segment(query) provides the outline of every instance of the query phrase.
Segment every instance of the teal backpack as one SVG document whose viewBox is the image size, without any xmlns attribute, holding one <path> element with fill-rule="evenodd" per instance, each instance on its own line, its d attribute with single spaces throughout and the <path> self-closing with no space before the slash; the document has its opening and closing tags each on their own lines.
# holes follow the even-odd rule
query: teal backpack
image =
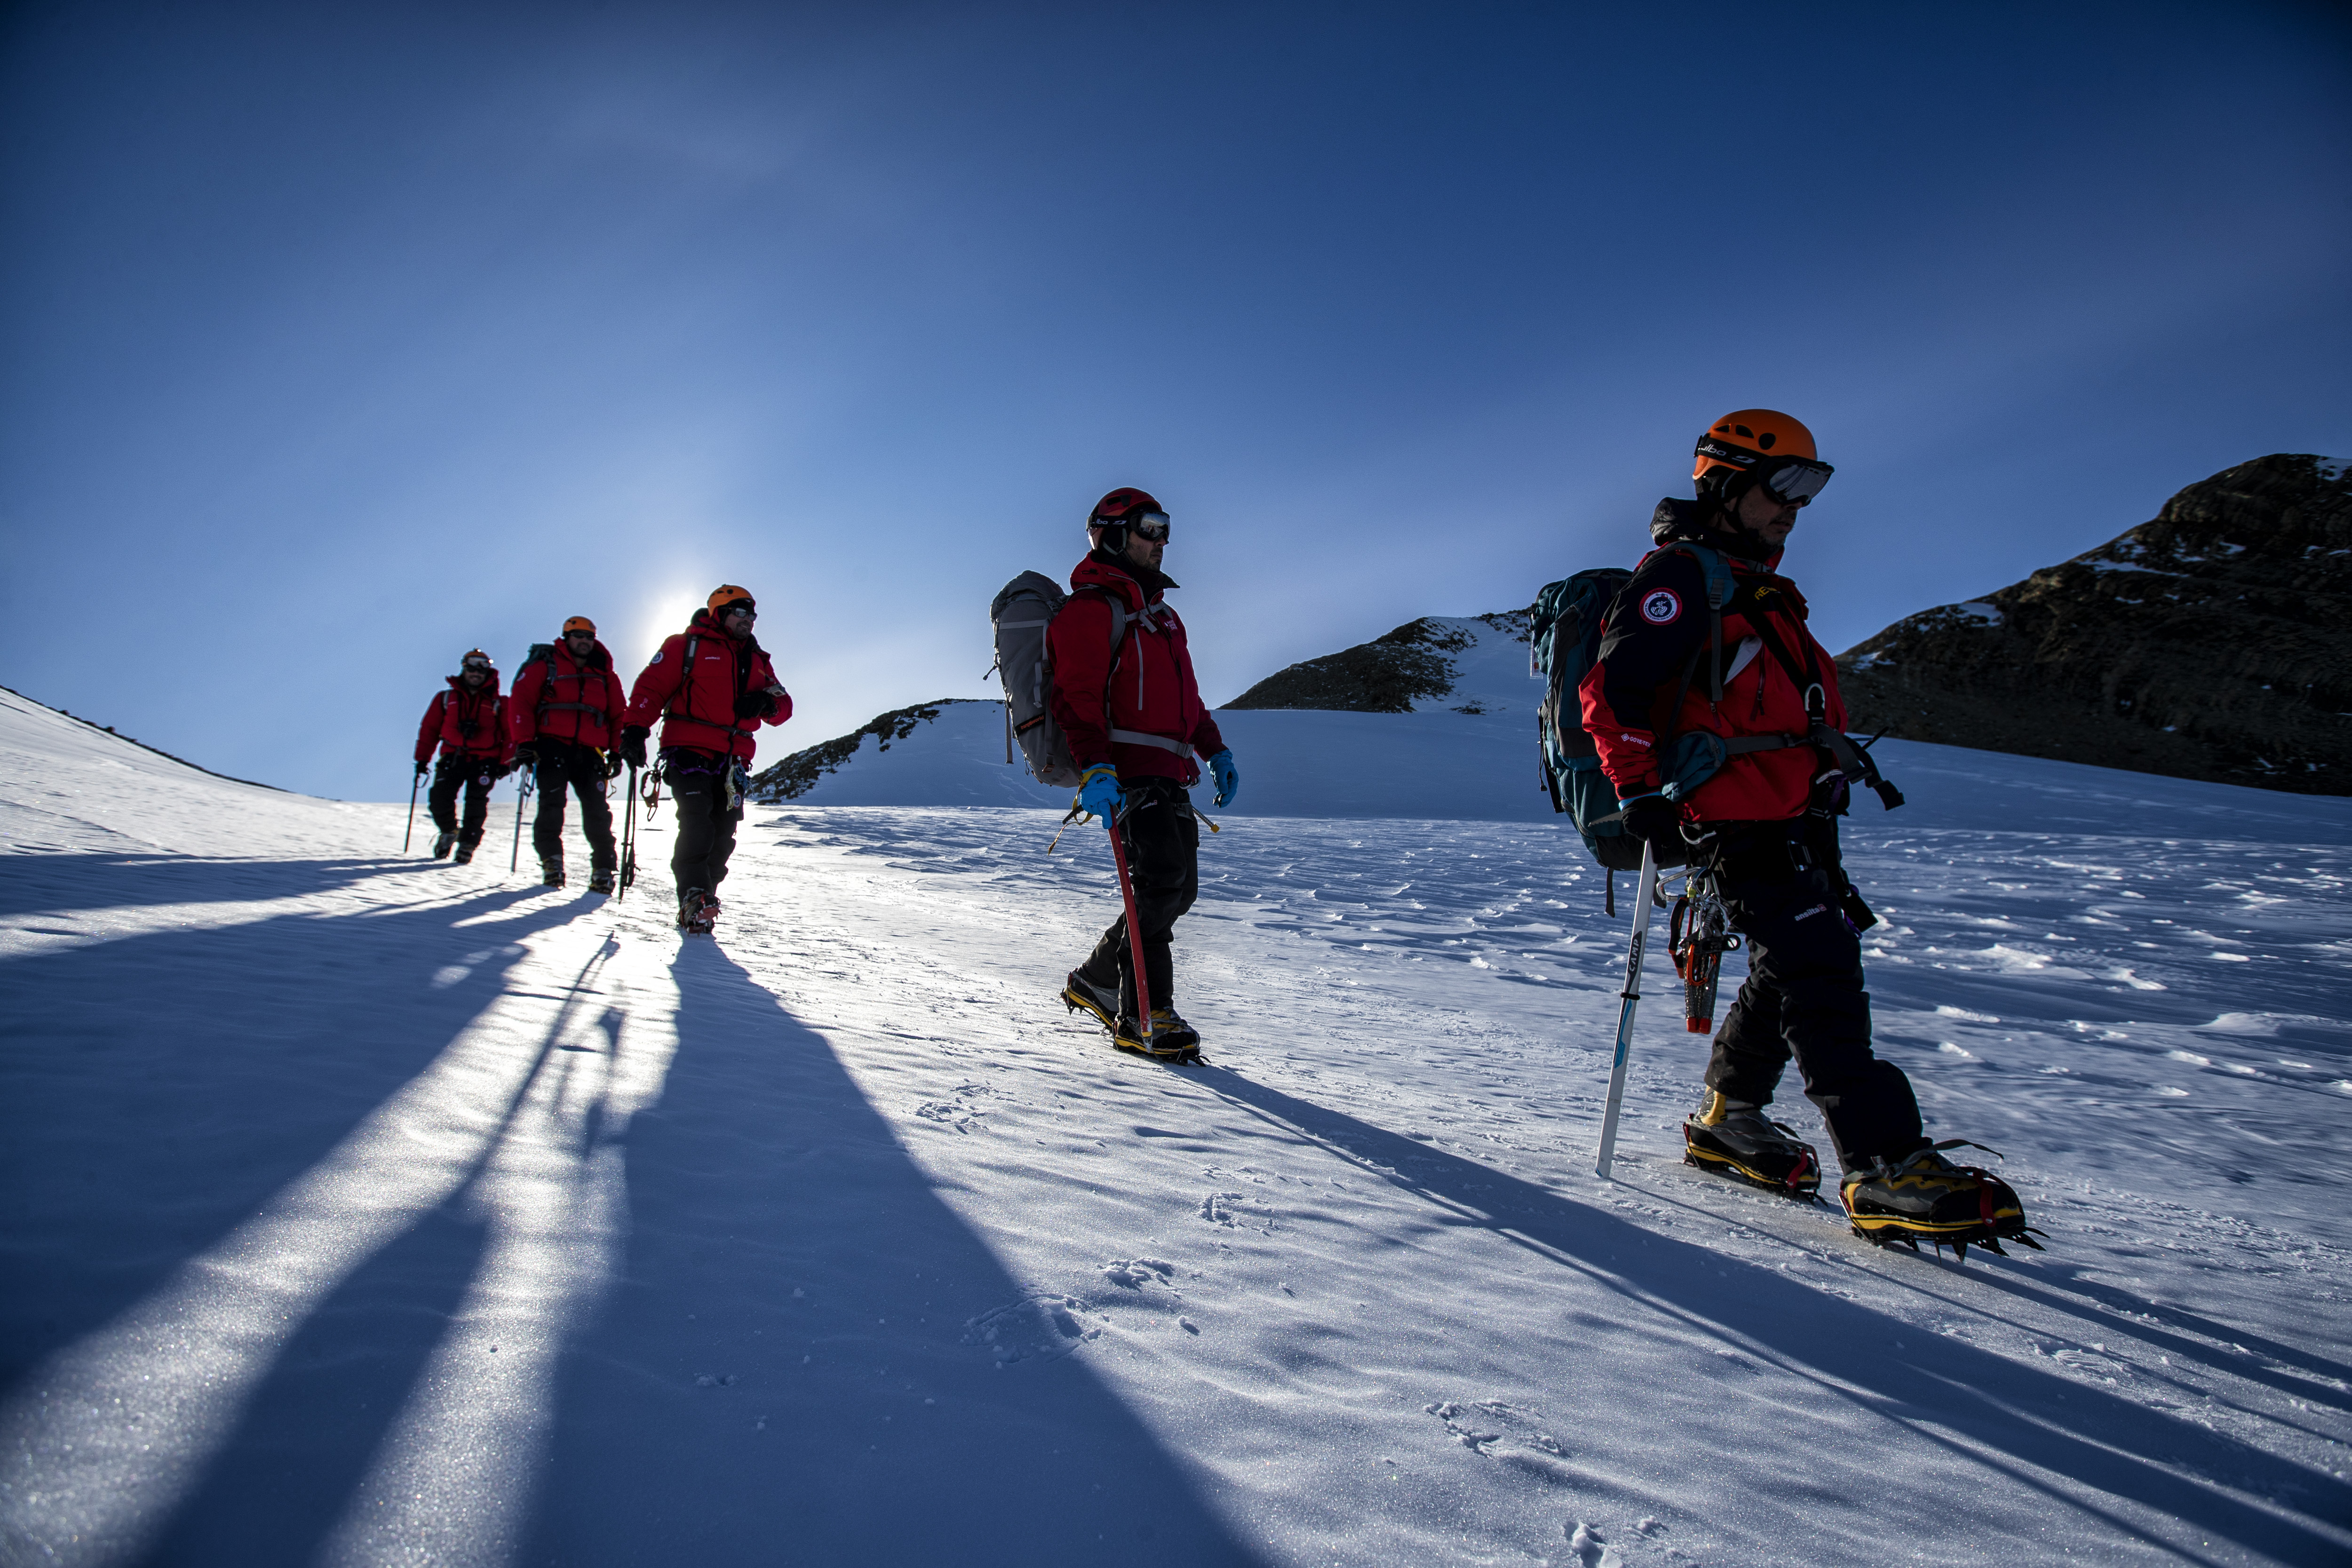
<svg viewBox="0 0 2352 1568">
<path fill-rule="evenodd" d="M 1578 688 L 1598 657 L 1603 620 L 1632 572 L 1605 566 L 1585 571 L 1543 587 L 1535 601 L 1530 629 L 1532 672 L 1547 682 L 1538 710 L 1539 752 L 1543 786 L 1557 812 L 1569 815 L 1599 865 L 1611 870 L 1640 868 L 1642 843 L 1623 831 L 1614 789 L 1601 770 L 1594 743 L 1582 725 Z"/>
</svg>

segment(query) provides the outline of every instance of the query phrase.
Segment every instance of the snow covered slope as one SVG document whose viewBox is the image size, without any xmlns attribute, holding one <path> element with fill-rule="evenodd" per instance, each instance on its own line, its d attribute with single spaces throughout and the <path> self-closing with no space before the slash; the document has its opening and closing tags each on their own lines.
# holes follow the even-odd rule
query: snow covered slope
<svg viewBox="0 0 2352 1568">
<path fill-rule="evenodd" d="M 1429 713 L 1394 714 L 1307 711 L 1220 711 L 1216 720 L 1238 760 L 1245 783 L 1233 812 L 1241 816 L 1424 816 L 1454 819 L 1539 821 L 1554 815 L 1538 783 L 1529 710 L 1472 716 L 1440 710 Z M 993 702 L 953 702 L 912 709 L 903 733 L 863 732 L 855 748 L 828 764 L 790 804 L 814 805 L 1050 805 L 1066 810 L 1072 792 L 1039 786 L 1021 764 L 1004 763 L 1003 706 Z"/>
<path fill-rule="evenodd" d="M 647 881 L 623 904 L 394 855 L 402 808 L 305 802 L 172 768 L 29 705 L 0 704 L 0 1562 L 48 1563 L 2331 1563 L 2352 1553 L 2352 1254 L 2338 1132 L 2352 1098 L 2352 824 L 2341 804 L 1889 742 L 1913 807 L 1857 817 L 1852 862 L 1886 920 L 1869 959 L 1882 1047 L 1913 1074 L 1936 1131 L 1998 1145 L 2052 1251 L 1958 1264 L 1868 1249 L 1835 1219 L 1683 1168 L 1675 1132 L 1702 1057 L 1654 966 L 1617 1183 L 1589 1172 L 1623 945 L 1556 821 L 1242 818 L 1204 846 L 1202 902 L 1180 931 L 1181 1006 L 1206 1030 L 1215 1066 L 1175 1070 L 1109 1054 L 1052 990 L 1117 904 L 1098 835 L 1043 855 L 1057 810 L 762 806 L 747 823 L 719 940 L 681 943 L 659 900 L 666 824 L 646 832 Z"/>
</svg>

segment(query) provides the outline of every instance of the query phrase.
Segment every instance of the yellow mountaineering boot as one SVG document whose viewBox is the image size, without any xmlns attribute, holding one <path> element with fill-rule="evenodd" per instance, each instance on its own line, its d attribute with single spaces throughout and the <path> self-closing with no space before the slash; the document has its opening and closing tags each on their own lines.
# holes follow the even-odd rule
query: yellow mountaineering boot
<svg viewBox="0 0 2352 1568">
<path fill-rule="evenodd" d="M 1685 1163 L 1809 1202 L 1816 1196 L 1822 1169 L 1816 1151 L 1783 1124 L 1766 1120 L 1759 1107 L 1727 1100 L 1721 1092 L 1710 1090 L 1703 1106 L 1685 1121 Z"/>
<path fill-rule="evenodd" d="M 2006 1183 L 1982 1168 L 1953 1164 L 1941 1152 L 1955 1147 L 1985 1147 L 1964 1140 L 1946 1140 L 1891 1161 L 1884 1160 L 1846 1173 L 1841 1187 L 1841 1199 L 1856 1235 L 1883 1247 L 1897 1241 L 1916 1250 L 1919 1241 L 1953 1246 L 1963 1258 L 1970 1242 L 2001 1255 L 2000 1240 L 2014 1240 L 2040 1251 L 2024 1220 L 2021 1199 Z"/>
</svg>

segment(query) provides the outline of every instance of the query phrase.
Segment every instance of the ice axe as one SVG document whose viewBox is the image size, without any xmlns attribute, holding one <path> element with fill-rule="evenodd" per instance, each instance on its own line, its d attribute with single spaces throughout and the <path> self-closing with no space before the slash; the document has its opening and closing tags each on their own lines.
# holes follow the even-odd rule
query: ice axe
<svg viewBox="0 0 2352 1568">
<path fill-rule="evenodd" d="M 1612 1069 L 1607 1093 L 1596 1171 L 1604 1181 L 1611 1176 L 1621 1105 L 1626 1080 L 1631 1041 L 1640 994 L 1639 984 L 1652 907 L 1656 895 L 1657 871 L 1653 847 L 1645 840 L 1639 877 L 1636 910 L 1634 913 Z"/>
<path fill-rule="evenodd" d="M 1107 821 L 1116 868 L 1124 906 L 1141 1042 L 1148 1054 L 1150 1050 L 1153 1036 L 1153 1023 L 1139 915 L 1118 824 L 1127 813 L 1123 811 Z"/>
<path fill-rule="evenodd" d="M 414 818 L 418 793 L 424 774 L 421 768 L 413 776 L 411 803 L 408 810 L 407 824 L 404 834 L 403 855 L 409 852 L 413 831 Z"/>
<path fill-rule="evenodd" d="M 637 805 L 637 768 L 634 763 L 629 765 L 627 789 L 624 803 L 621 865 L 616 881 L 615 902 L 625 899 L 627 889 L 634 883 L 636 874 L 635 841 L 635 812 Z"/>
<path fill-rule="evenodd" d="M 525 804 L 534 793 L 536 778 L 536 766 L 525 771 L 518 791 L 514 843 L 510 857 L 510 873 L 519 869 L 520 837 Z"/>
</svg>

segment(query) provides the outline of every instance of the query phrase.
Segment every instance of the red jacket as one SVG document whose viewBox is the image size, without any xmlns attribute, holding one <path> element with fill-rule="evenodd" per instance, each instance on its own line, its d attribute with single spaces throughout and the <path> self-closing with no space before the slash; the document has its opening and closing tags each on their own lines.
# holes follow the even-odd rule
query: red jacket
<svg viewBox="0 0 2352 1568">
<path fill-rule="evenodd" d="M 598 640 L 584 664 L 573 658 L 567 644 L 559 638 L 547 658 L 528 660 L 518 672 L 509 704 L 512 737 L 518 744 L 541 737 L 574 742 L 601 750 L 615 747 L 625 708 L 608 649 Z"/>
<path fill-rule="evenodd" d="M 1054 616 L 1046 631 L 1053 670 L 1052 710 L 1081 769 L 1109 762 L 1122 777 L 1171 777 L 1189 786 L 1201 776 L 1192 752 L 1205 758 L 1225 748 L 1222 736 L 1199 692 L 1183 627 L 1174 610 L 1162 602 L 1163 589 L 1177 585 L 1156 572 L 1090 554 L 1069 574 L 1074 595 Z M 1126 628 L 1118 649 L 1112 648 L 1112 615 L 1108 595 L 1115 595 L 1126 609 Z M 1160 738 L 1154 741 L 1123 739 L 1112 731 Z"/>
<path fill-rule="evenodd" d="M 414 759 L 421 763 L 432 758 L 436 743 L 445 753 L 492 759 L 502 764 L 511 758 L 505 700 L 499 691 L 499 677 L 494 670 L 478 689 L 467 688 L 461 676 L 446 677 L 448 689 L 432 698 L 420 724 Z"/>
<path fill-rule="evenodd" d="M 1734 556 L 1711 539 L 1685 529 L 1667 529 L 1664 538 L 1688 537 L 1717 551 L 1732 569 L 1734 588 L 1723 609 L 1720 657 L 1724 673 L 1720 702 L 1713 700 L 1707 653 L 1711 628 L 1704 569 L 1689 553 L 1668 546 L 1646 556 L 1605 617 L 1600 655 L 1579 688 L 1583 722 L 1595 742 L 1602 768 L 1622 799 L 1660 788 L 1661 772 L 1656 749 L 1662 733 L 1706 730 L 1727 738 L 1810 732 L 1804 686 L 1820 682 L 1826 723 L 1841 730 L 1846 721 L 1832 658 L 1807 630 L 1805 601 L 1793 584 L 1771 571 L 1778 559 L 1760 563 Z M 1811 745 L 1738 754 L 1683 803 L 1683 816 L 1690 821 L 1787 820 L 1806 812 L 1813 777 L 1831 763 Z M 1691 675 L 1678 711 L 1668 714 L 1687 668 Z M 1777 640 L 1785 660 L 1759 634 L 1759 627 Z"/>
<path fill-rule="evenodd" d="M 792 716 L 791 696 L 782 690 L 768 658 L 753 637 L 738 643 L 719 628 L 706 610 L 696 612 L 685 632 L 668 637 L 634 684 L 625 721 L 629 726 L 649 728 L 661 720 L 658 749 L 682 748 L 751 761 L 756 750 L 755 731 L 761 724 L 781 725 Z M 772 689 L 777 694 L 775 710 L 762 717 L 736 717 L 738 694 Z M 695 644 L 691 675 L 685 670 L 687 643 Z"/>
</svg>

